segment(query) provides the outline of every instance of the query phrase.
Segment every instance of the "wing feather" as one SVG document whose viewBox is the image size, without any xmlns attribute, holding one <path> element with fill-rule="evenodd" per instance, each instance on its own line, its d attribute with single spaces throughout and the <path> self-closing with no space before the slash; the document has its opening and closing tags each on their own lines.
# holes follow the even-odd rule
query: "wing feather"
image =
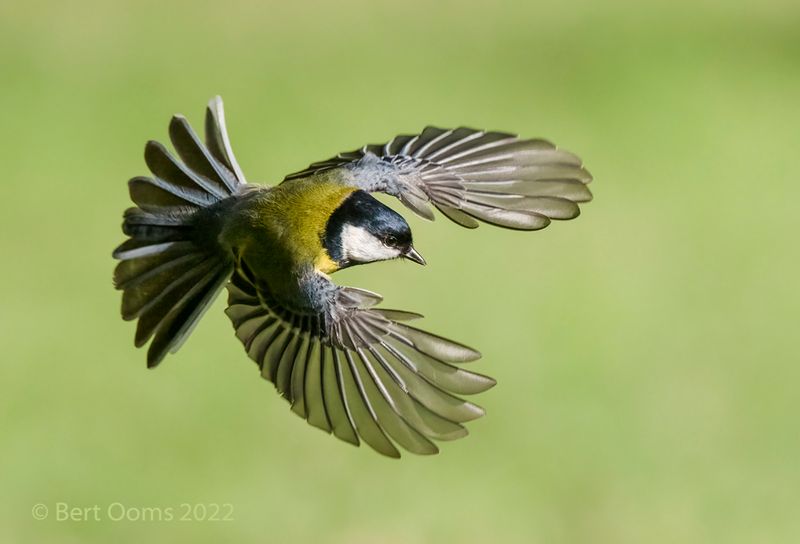
<svg viewBox="0 0 800 544">
<path fill-rule="evenodd" d="M 291 375 L 294 362 L 300 350 L 303 339 L 302 331 L 307 318 L 303 316 L 296 316 L 296 321 L 290 332 L 288 341 L 281 353 L 277 367 L 271 380 L 280 394 L 285 397 L 290 393 L 291 381 Z"/>
<path fill-rule="evenodd" d="M 376 421 L 378 417 L 375 413 L 366 395 L 363 384 L 356 369 L 352 350 L 343 350 L 344 358 L 346 364 L 342 364 L 345 387 L 345 398 L 348 411 L 351 415 L 358 433 L 364 441 L 377 451 L 387 456 L 396 458 L 400 456 L 399 452 L 387 437 Z"/>
<path fill-rule="evenodd" d="M 593 179 L 577 156 L 542 139 L 522 139 L 506 132 L 487 132 L 464 127 L 450 130 L 427 126 L 418 136 L 400 135 L 382 145 L 368 145 L 355 152 L 342 153 L 328 160 L 314 163 L 304 170 L 287 176 L 286 180 L 313 175 L 328 170 L 335 170 L 334 178 L 368 191 L 381 191 L 395 196 L 417 215 L 427 219 L 433 219 L 432 205 L 454 222 L 468 228 L 475 228 L 482 222 L 516 230 L 537 230 L 545 227 L 553 220 L 567 220 L 579 216 L 578 204 L 590 201 L 593 197 L 586 185 Z"/>
<path fill-rule="evenodd" d="M 304 419 L 308 417 L 305 400 L 304 389 L 307 354 L 310 348 L 311 338 L 306 333 L 303 337 L 302 344 L 293 365 L 290 380 L 290 394 L 288 399 L 291 404 L 292 411 Z"/>
<path fill-rule="evenodd" d="M 363 441 L 383 455 L 399 457 L 399 447 L 416 454 L 432 454 L 439 451 L 433 440 L 452 440 L 466 435 L 468 430 L 461 424 L 484 414 L 481 408 L 456 396 L 482 392 L 494 385 L 492 378 L 463 369 L 459 365 L 475 360 L 481 355 L 471 348 L 408 325 L 407 321 L 420 318 L 420 314 L 374 307 L 382 300 L 380 295 L 362 289 L 337 287 L 324 278 L 320 280 L 329 291 L 329 307 L 304 311 L 276 300 L 267 285 L 249 277 L 244 266 L 237 270 L 229 286 L 229 306 L 226 310 L 249 356 L 257 362 L 262 373 L 291 404 L 292 410 L 312 425 L 334 434 L 337 438 L 355 445 Z"/>
<path fill-rule="evenodd" d="M 304 376 L 304 384 L 303 393 L 306 407 L 308 423 L 325 431 L 330 433 L 332 430 L 326 408 L 322 391 L 322 375 L 323 371 L 322 360 L 322 347 L 319 341 L 314 341 L 310 345 L 306 355 L 306 368 Z"/>
<path fill-rule="evenodd" d="M 438 453 L 438 449 L 434 444 L 418 431 L 408 424 L 401 414 L 385 386 L 376 373 L 375 364 L 369 358 L 363 349 L 358 349 L 356 361 L 361 364 L 356 364 L 360 379 L 364 386 L 366 397 L 373 408 L 376 420 L 384 431 L 399 445 L 410 452 L 422 455 L 428 455 Z"/>
<path fill-rule="evenodd" d="M 446 419 L 432 412 L 410 395 L 407 387 L 404 382 L 381 352 L 373 346 L 368 346 L 372 356 L 377 363 L 374 369 L 382 383 L 386 394 L 391 397 L 398 411 L 407 422 L 425 435 L 438 440 L 450 440 L 466 436 L 467 432 L 466 428 L 459 424 Z"/>
<path fill-rule="evenodd" d="M 342 440 L 358 446 L 359 440 L 354 428 L 351 418 L 345 406 L 340 376 L 339 362 L 335 349 L 331 346 L 325 346 L 326 355 L 322 373 L 322 393 L 334 436 Z"/>
</svg>

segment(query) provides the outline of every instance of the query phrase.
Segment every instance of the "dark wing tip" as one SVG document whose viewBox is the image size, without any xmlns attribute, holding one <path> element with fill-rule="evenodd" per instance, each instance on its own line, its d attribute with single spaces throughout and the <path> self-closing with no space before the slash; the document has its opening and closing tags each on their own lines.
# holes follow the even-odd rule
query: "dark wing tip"
<svg viewBox="0 0 800 544">
<path fill-rule="evenodd" d="M 167 352 L 154 353 L 151 346 L 151 348 L 148 352 L 147 357 L 147 368 L 150 369 L 157 367 L 161 363 L 165 356 Z M 140 345 L 136 347 L 141 347 Z"/>
</svg>

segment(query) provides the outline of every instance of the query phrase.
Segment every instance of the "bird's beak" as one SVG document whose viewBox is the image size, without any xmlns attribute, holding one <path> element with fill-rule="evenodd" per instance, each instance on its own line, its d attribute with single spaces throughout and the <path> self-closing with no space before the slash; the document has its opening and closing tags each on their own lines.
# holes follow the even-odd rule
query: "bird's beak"
<svg viewBox="0 0 800 544">
<path fill-rule="evenodd" d="M 426 261 L 421 255 L 413 246 L 409 246 L 409 249 L 405 252 L 403 256 L 408 259 L 423 266 L 426 265 Z"/>
</svg>

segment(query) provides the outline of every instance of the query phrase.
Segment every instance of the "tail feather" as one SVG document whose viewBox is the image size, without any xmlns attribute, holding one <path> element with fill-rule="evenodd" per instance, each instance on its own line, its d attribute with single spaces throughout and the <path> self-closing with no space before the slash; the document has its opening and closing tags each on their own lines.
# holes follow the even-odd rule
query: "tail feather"
<svg viewBox="0 0 800 544">
<path fill-rule="evenodd" d="M 204 255 L 192 252 L 193 246 L 171 243 L 167 243 L 168 247 L 159 250 L 160 251 L 122 261 L 116 268 L 114 274 L 114 284 L 117 289 L 128 289 L 139 286 L 149 279 L 163 275 L 174 268 L 186 266 L 194 266 L 204 259 Z M 152 249 L 158 246 L 145 246 Z"/>
<path fill-rule="evenodd" d="M 143 210 L 158 213 L 165 212 L 164 208 L 179 208 L 184 206 L 207 207 L 221 200 L 221 198 L 202 189 L 196 189 L 186 188 L 175 183 L 158 178 L 136 177 L 129 181 L 129 190 L 131 199 Z"/>
<path fill-rule="evenodd" d="M 152 338 L 147 357 L 148 367 L 156 366 L 168 353 L 177 351 L 229 278 L 233 269 L 232 258 L 216 241 L 220 226 L 215 207 L 238 192 L 245 181 L 231 151 L 225 126 L 221 100 L 218 96 L 209 103 L 206 119 L 207 148 L 182 116 L 175 116 L 170 125 L 170 137 L 181 161 L 172 156 L 160 143 L 149 141 L 145 148 L 145 161 L 154 177 L 136 177 L 129 181 L 130 197 L 137 206 L 125 211 L 122 231 L 130 237 L 112 253 L 120 261 L 114 272 L 114 286 L 123 292 L 121 312 L 125 320 L 138 319 L 134 345 L 141 347 Z"/>
<path fill-rule="evenodd" d="M 229 195 L 227 188 L 222 188 L 216 183 L 203 177 L 173 157 L 161 143 L 151 140 L 146 144 L 145 153 L 145 161 L 149 169 L 156 177 L 170 181 L 174 184 L 191 190 L 200 187 L 208 193 L 216 196 L 221 199 Z"/>
<path fill-rule="evenodd" d="M 221 190 L 226 190 L 230 193 L 235 192 L 239 183 L 234 174 L 212 155 L 210 150 L 202 143 L 187 121 L 183 116 L 175 115 L 170 124 L 169 131 L 171 140 L 176 151 L 183 162 L 192 170 L 217 184 Z"/>
<path fill-rule="evenodd" d="M 189 263 L 179 267 L 175 267 L 166 274 L 153 275 L 138 282 L 133 286 L 126 288 L 123 293 L 121 311 L 123 319 L 130 320 L 139 318 L 155 309 L 161 315 L 168 310 L 179 300 L 183 293 L 196 283 L 205 272 L 216 264 L 213 256 L 199 254 L 199 263 Z"/>
<path fill-rule="evenodd" d="M 242 183 L 246 183 L 245 177 L 234 156 L 225 126 L 225 118 L 223 104 L 221 99 L 218 95 L 210 101 L 207 109 L 205 123 L 205 135 L 207 145 L 213 156 L 232 172 L 237 180 Z M 218 128 L 223 126 L 223 131 Z"/>
<path fill-rule="evenodd" d="M 155 366 L 169 352 L 173 353 L 178 350 L 197 324 L 202 316 L 212 304 L 220 290 L 228 281 L 232 273 L 232 267 L 218 267 L 213 269 L 194 287 L 187 293 L 180 303 L 175 305 L 169 313 L 158 325 L 158 331 L 148 350 L 148 367 Z"/>
</svg>

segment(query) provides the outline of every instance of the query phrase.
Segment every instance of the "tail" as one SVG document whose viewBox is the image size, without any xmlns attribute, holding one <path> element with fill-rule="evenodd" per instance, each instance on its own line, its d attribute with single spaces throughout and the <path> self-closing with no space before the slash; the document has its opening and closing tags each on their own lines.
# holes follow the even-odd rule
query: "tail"
<svg viewBox="0 0 800 544">
<path fill-rule="evenodd" d="M 141 347 L 153 338 L 147 353 L 148 368 L 158 365 L 168 352 L 176 352 L 232 274 L 232 256 L 217 243 L 220 223 L 217 212 L 219 203 L 237 193 L 246 182 L 231 150 L 225 124 L 222 100 L 217 96 L 209 102 L 205 123 L 206 141 L 204 146 L 183 116 L 173 116 L 169 129 L 170 138 L 181 161 L 176 160 L 161 144 L 150 140 L 145 147 L 145 161 L 153 177 L 136 177 L 129 181 L 130 197 L 137 206 L 129 209 L 124 213 L 123 231 L 129 238 L 112 253 L 120 262 L 114 272 L 114 286 L 122 292 L 122 317 L 126 320 L 138 319 L 134 345 Z"/>
</svg>

